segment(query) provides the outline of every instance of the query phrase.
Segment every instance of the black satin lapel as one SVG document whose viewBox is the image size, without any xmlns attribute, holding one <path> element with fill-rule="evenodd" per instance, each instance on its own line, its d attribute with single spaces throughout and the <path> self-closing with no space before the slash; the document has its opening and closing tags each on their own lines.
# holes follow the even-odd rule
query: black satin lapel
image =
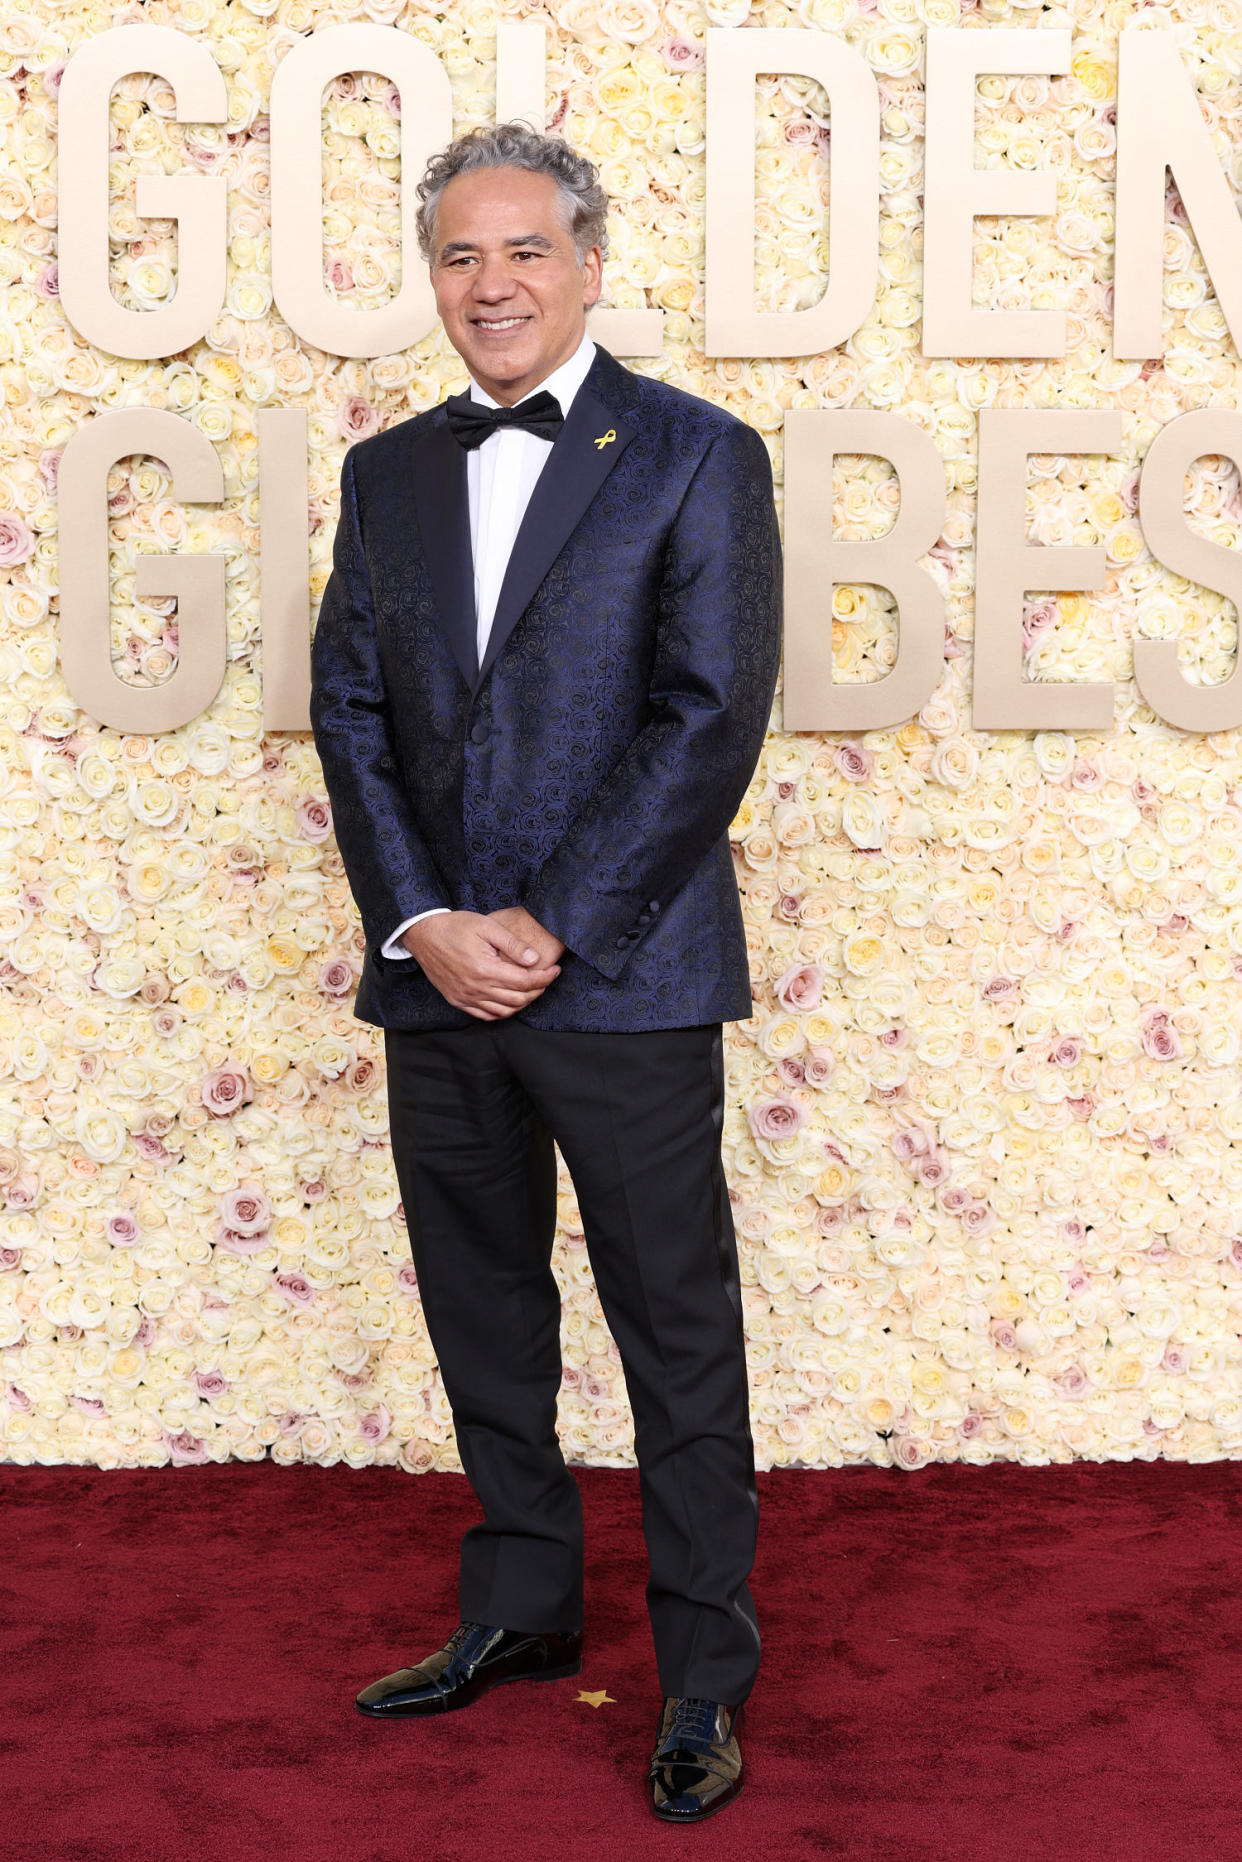
<svg viewBox="0 0 1242 1862">
<path fill-rule="evenodd" d="M 582 384 L 538 478 L 517 533 L 502 583 L 475 691 L 570 536 L 636 430 Z"/>
<path fill-rule="evenodd" d="M 414 450 L 411 469 L 414 497 L 424 556 L 436 595 L 440 623 L 455 660 L 468 686 L 474 687 L 477 679 L 477 622 L 471 542 L 466 454 L 444 421 L 424 437 Z"/>
</svg>

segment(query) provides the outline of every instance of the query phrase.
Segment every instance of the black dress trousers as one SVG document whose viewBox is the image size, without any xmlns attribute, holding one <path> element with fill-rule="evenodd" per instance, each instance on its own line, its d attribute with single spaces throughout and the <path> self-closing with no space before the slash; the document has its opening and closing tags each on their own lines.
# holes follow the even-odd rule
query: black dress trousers
<svg viewBox="0 0 1242 1862">
<path fill-rule="evenodd" d="M 637 1032 L 541 1031 L 512 1016 L 445 1031 L 385 1029 L 391 1140 L 423 1309 L 453 1417 L 461 1460 L 485 1516 L 462 1539 L 461 1617 L 516 1629 L 572 1630 L 582 1622 L 581 1500 L 556 1438 L 561 1305 L 550 1263 L 556 1219 L 556 1142 L 572 1177 L 600 1300 L 620 1354 L 634 1421 L 649 1569 L 647 1597 L 662 1691 L 734 1703 L 745 1699 L 754 1681 L 761 1644 L 747 1581 L 755 1554 L 757 1507 L 736 1246 L 721 1158 L 723 1064 L 721 1023 Z"/>
</svg>

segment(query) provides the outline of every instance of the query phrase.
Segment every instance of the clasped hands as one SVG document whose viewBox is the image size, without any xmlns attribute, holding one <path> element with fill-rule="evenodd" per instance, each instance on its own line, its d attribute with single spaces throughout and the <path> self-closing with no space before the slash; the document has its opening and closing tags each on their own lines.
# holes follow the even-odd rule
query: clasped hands
<svg viewBox="0 0 1242 1862">
<path fill-rule="evenodd" d="M 430 915 L 405 930 L 402 940 L 440 994 L 451 1004 L 482 1020 L 506 1018 L 535 999 L 561 972 L 557 960 L 566 946 L 521 906 L 515 905 L 486 914 L 458 910 Z"/>
</svg>

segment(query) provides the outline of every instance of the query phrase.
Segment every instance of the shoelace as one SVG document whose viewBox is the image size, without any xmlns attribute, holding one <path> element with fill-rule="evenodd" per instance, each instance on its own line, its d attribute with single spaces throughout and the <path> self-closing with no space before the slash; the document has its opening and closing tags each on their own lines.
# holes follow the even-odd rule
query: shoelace
<svg viewBox="0 0 1242 1862">
<path fill-rule="evenodd" d="M 472 1622 L 463 1622 L 452 1632 L 445 1647 L 451 1651 L 450 1661 L 461 1658 L 468 1671 L 472 1672 L 489 1638 L 497 1633 L 493 1627 Z M 476 1646 L 468 1648 L 472 1641 Z"/>
<path fill-rule="evenodd" d="M 674 1702 L 673 1713 L 662 1749 L 666 1751 L 677 1748 L 700 1751 L 712 1748 L 716 1742 L 716 1720 L 717 1702 L 689 1697 L 677 1697 Z"/>
</svg>

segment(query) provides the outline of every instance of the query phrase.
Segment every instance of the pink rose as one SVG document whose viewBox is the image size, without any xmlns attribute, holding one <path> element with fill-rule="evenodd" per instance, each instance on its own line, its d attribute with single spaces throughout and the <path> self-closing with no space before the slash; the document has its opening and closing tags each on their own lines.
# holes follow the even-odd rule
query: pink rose
<svg viewBox="0 0 1242 1862">
<path fill-rule="evenodd" d="M 36 290 L 38 295 L 46 299 L 56 299 L 59 295 L 58 261 L 53 261 L 41 271 L 36 281 Z"/>
<path fill-rule="evenodd" d="M 7 1400 L 10 1408 L 20 1413 L 28 1413 L 33 1407 L 32 1399 L 13 1382 L 9 1382 L 7 1388 Z"/>
<path fill-rule="evenodd" d="M 811 1010 L 821 1003 L 825 975 L 824 967 L 818 963 L 798 963 L 785 970 L 775 985 L 776 998 L 787 1008 L 794 1010 Z"/>
<path fill-rule="evenodd" d="M 352 269 L 348 262 L 336 257 L 325 266 L 325 279 L 337 292 L 347 292 L 353 288 L 353 278 Z"/>
<path fill-rule="evenodd" d="M 315 842 L 324 841 L 332 831 L 332 816 L 330 803 L 326 798 L 306 797 L 297 805 L 296 816 L 305 839 Z"/>
<path fill-rule="evenodd" d="M 106 1237 L 111 1246 L 124 1248 L 134 1245 L 138 1238 L 138 1225 L 132 1212 L 125 1210 L 115 1212 L 108 1217 L 106 1228 Z"/>
<path fill-rule="evenodd" d="M 1058 610 L 1055 601 L 1045 598 L 1038 601 L 1024 602 L 1022 626 L 1022 652 L 1027 655 L 1056 624 Z"/>
<path fill-rule="evenodd" d="M 131 1340 L 132 1345 L 139 1348 L 144 1348 L 152 1343 L 156 1335 L 156 1327 L 154 1319 L 150 1315 L 144 1314 Z"/>
<path fill-rule="evenodd" d="M 779 1139 L 793 1135 L 806 1123 L 807 1110 L 800 1104 L 782 1096 L 775 1096 L 748 1109 L 748 1118 L 752 1132 L 759 1139 Z"/>
<path fill-rule="evenodd" d="M 70 1399 L 81 1411 L 89 1415 L 101 1416 L 106 1414 L 106 1406 L 102 1398 L 73 1394 Z"/>
<path fill-rule="evenodd" d="M 1060 1036 L 1056 1040 L 1049 1054 L 1049 1063 L 1066 1069 L 1078 1065 L 1082 1056 L 1082 1043 L 1079 1038 L 1070 1036 Z"/>
<path fill-rule="evenodd" d="M 1054 1376 L 1051 1381 L 1060 1393 L 1068 1397 L 1080 1397 L 1089 1386 L 1089 1380 L 1083 1368 L 1078 1363 L 1072 1363 Z"/>
<path fill-rule="evenodd" d="M 823 1084 L 832 1077 L 836 1069 L 835 1057 L 827 1050 L 818 1049 L 810 1051 L 805 1057 L 803 1063 L 804 1077 L 807 1082 L 814 1085 Z"/>
<path fill-rule="evenodd" d="M 6 1206 L 11 1209 L 30 1209 L 34 1207 L 38 1196 L 39 1184 L 38 1178 L 32 1172 L 24 1171 L 9 1182 L 6 1192 Z"/>
<path fill-rule="evenodd" d="M 359 1429 L 364 1439 L 372 1443 L 379 1443 L 387 1439 L 391 1426 L 391 1414 L 385 1405 L 381 1404 L 360 1420 Z"/>
<path fill-rule="evenodd" d="M 1016 980 L 1002 975 L 998 975 L 989 979 L 984 985 L 981 992 L 982 999 L 986 1001 L 995 1001 L 1014 995 L 1017 989 Z"/>
<path fill-rule="evenodd" d="M 904 1164 L 911 1164 L 915 1158 L 930 1150 L 931 1142 L 929 1135 L 916 1125 L 910 1125 L 896 1132 L 891 1141 L 891 1148 L 895 1157 Z"/>
<path fill-rule="evenodd" d="M 295 1272 L 276 1274 L 275 1283 L 293 1306 L 305 1308 L 314 1304 L 314 1290 L 302 1274 Z"/>
<path fill-rule="evenodd" d="M 379 416 L 376 410 L 360 396 L 349 396 L 338 406 L 336 418 L 339 431 L 348 441 L 357 441 L 369 437 L 379 430 Z"/>
<path fill-rule="evenodd" d="M 244 1072 L 238 1067 L 226 1065 L 210 1071 L 203 1081 L 200 1090 L 203 1105 L 215 1116 L 224 1116 L 232 1113 L 252 1098 L 252 1090 Z"/>
<path fill-rule="evenodd" d="M 219 1371 L 196 1371 L 191 1378 L 191 1384 L 200 1398 L 210 1400 L 219 1395 L 229 1388 L 228 1382 Z"/>
<path fill-rule="evenodd" d="M 270 1223 L 272 1211 L 266 1195 L 257 1185 L 242 1184 L 224 1194 L 221 1204 L 222 1217 L 233 1231 L 245 1235 L 252 1235 L 266 1229 Z"/>
<path fill-rule="evenodd" d="M 702 68 L 704 61 L 704 51 L 701 46 L 674 35 L 665 39 L 658 51 L 671 69 L 678 71 Z"/>
<path fill-rule="evenodd" d="M 913 1173 L 924 1186 L 934 1188 L 948 1179 L 950 1172 L 949 1160 L 938 1148 L 917 1159 L 913 1166 Z"/>
<path fill-rule="evenodd" d="M 418 1280 L 416 1270 L 410 1262 L 400 1268 L 397 1275 L 398 1284 L 403 1290 L 414 1293 L 418 1293 Z"/>
<path fill-rule="evenodd" d="M 22 1255 L 20 1250 L 5 1246 L 0 1246 L 0 1272 L 10 1271 L 17 1268 L 21 1263 Z"/>
<path fill-rule="evenodd" d="M 221 1200 L 221 1220 L 216 1230 L 215 1244 L 222 1252 L 243 1255 L 255 1254 L 267 1246 L 271 1211 L 267 1198 L 258 1186 L 242 1185 L 227 1193 Z"/>
<path fill-rule="evenodd" d="M 352 986 L 354 978 L 353 967 L 344 959 L 337 956 L 326 961 L 321 968 L 319 985 L 322 994 L 339 997 L 345 995 Z"/>
<path fill-rule="evenodd" d="M 852 741 L 844 741 L 836 746 L 833 755 L 837 768 L 845 779 L 858 783 L 869 780 L 872 774 L 873 762 L 871 752 L 861 745 Z"/>
<path fill-rule="evenodd" d="M 1012 1322 L 1005 1319 L 997 1318 L 992 1320 L 989 1329 L 992 1337 L 999 1348 L 1003 1350 L 1012 1351 L 1017 1351 L 1017 1340 Z"/>
<path fill-rule="evenodd" d="M 164 1428 L 160 1434 L 169 1451 L 170 1461 L 174 1466 L 202 1465 L 210 1460 L 206 1443 L 192 1434 L 188 1429 L 173 1433 Z"/>
<path fill-rule="evenodd" d="M 1145 1053 L 1150 1057 L 1166 1061 L 1180 1059 L 1185 1052 L 1178 1032 L 1168 1025 L 1167 1016 L 1161 1011 L 1156 1011 L 1148 1018 L 1142 1029 L 1141 1041 Z"/>
</svg>

